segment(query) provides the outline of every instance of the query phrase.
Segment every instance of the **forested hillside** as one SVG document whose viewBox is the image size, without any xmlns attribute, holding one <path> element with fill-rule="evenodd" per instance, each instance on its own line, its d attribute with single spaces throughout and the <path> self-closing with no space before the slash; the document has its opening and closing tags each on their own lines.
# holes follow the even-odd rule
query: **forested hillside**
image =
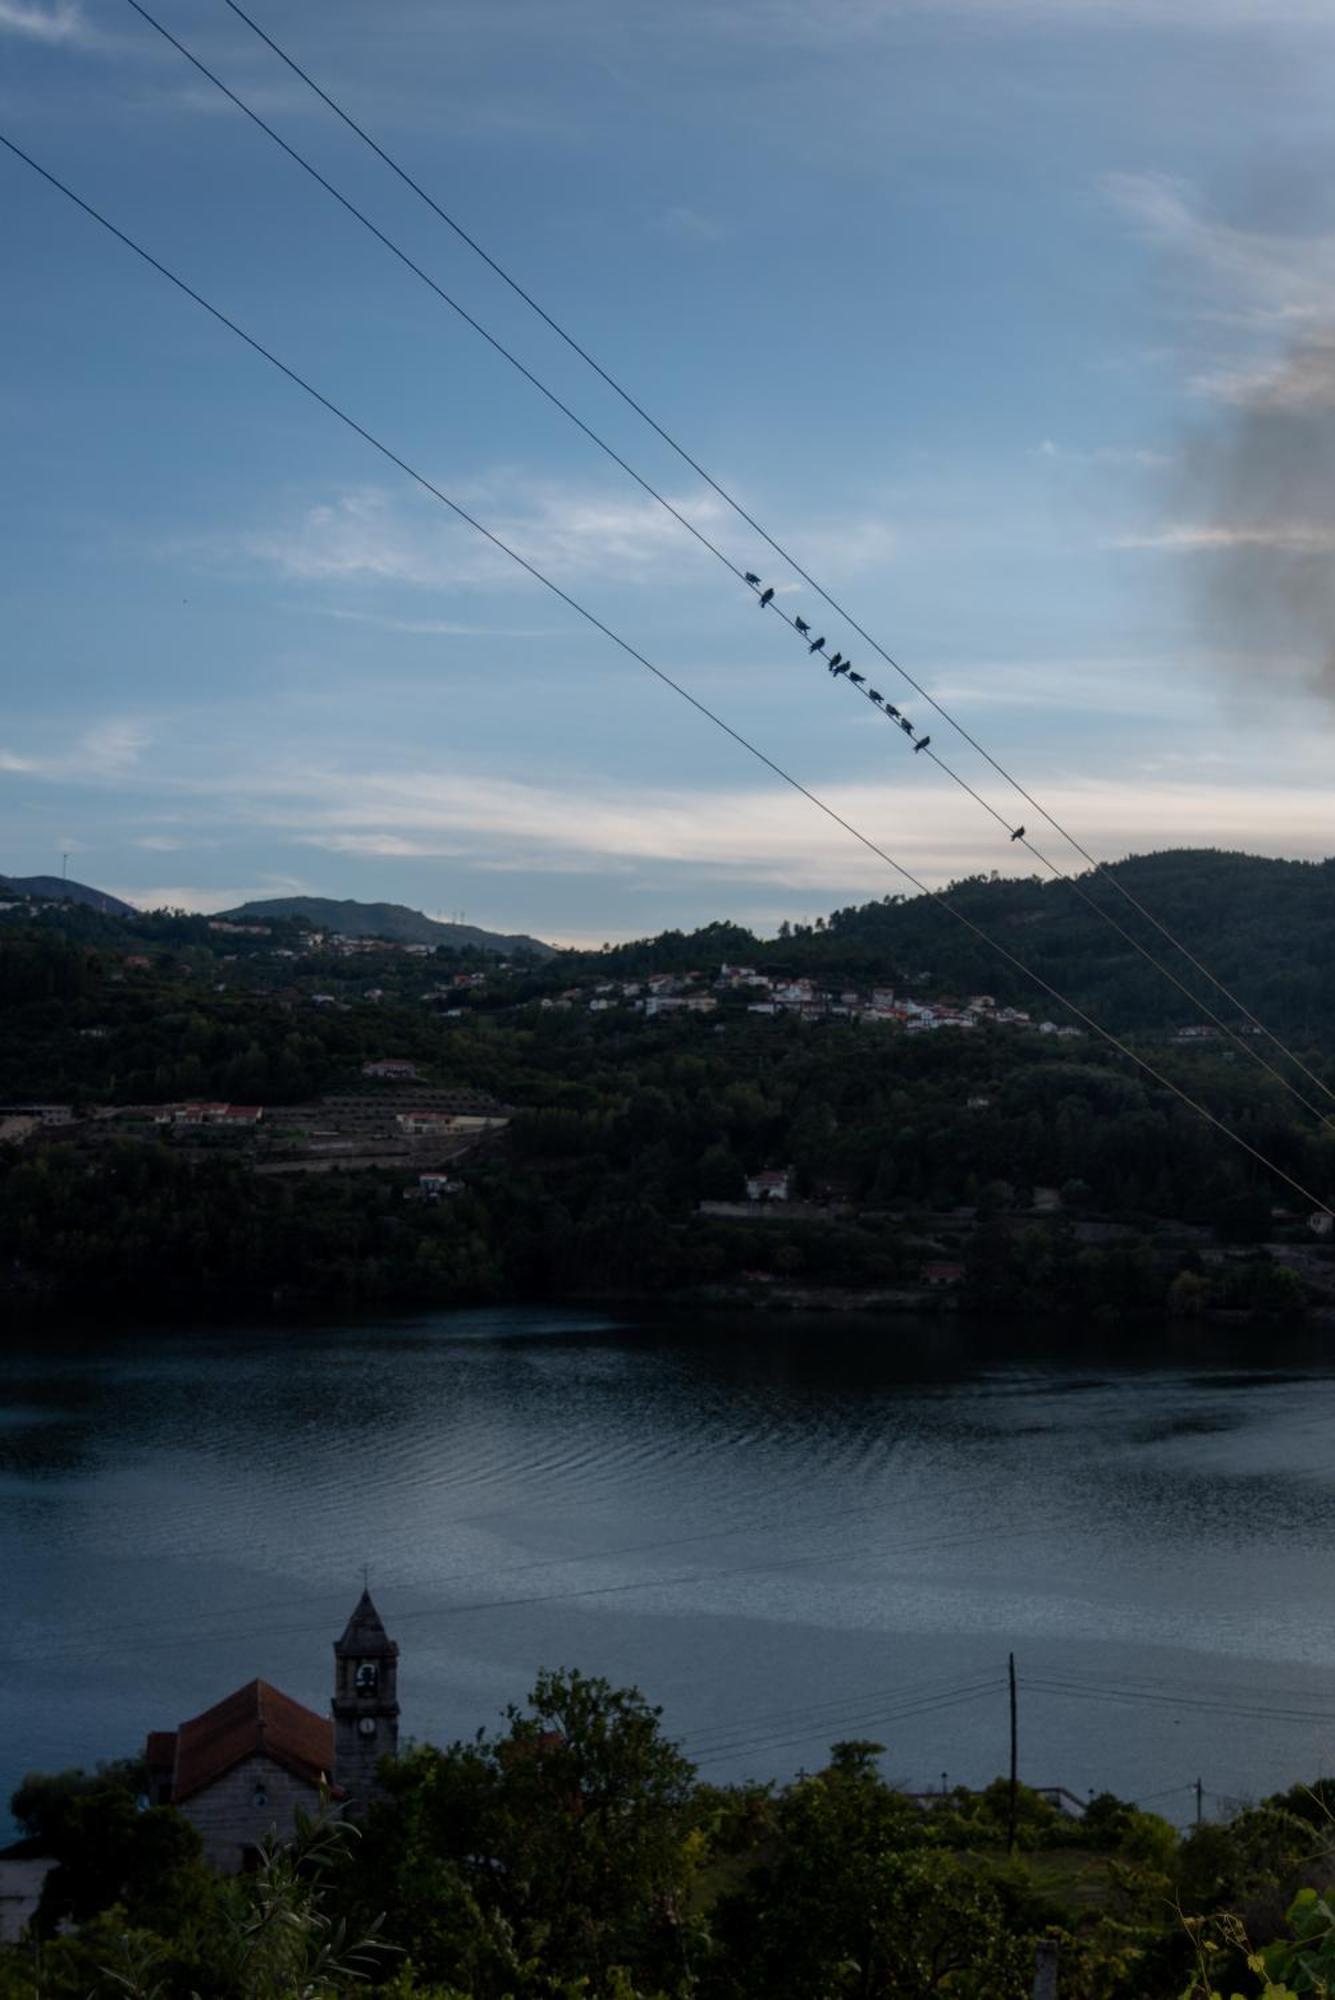
<svg viewBox="0 0 1335 2000">
<path fill-rule="evenodd" d="M 1118 883 L 1255 1013 L 1284 1033 L 1327 1039 L 1335 1033 L 1335 860 L 1307 862 L 1268 859 L 1216 850 L 1185 849 L 1129 858 L 1102 872 L 1082 871 L 1076 885 L 1057 879 L 974 877 L 952 885 L 944 899 L 1043 978 L 1118 1031 L 1192 1018 L 1190 1004 L 1135 949 L 1143 944 L 1229 1020 L 1228 1004 L 1118 888 Z M 760 941 L 738 926 L 720 925 L 617 948 L 600 960 L 638 969 L 677 966 L 720 955 L 850 977 L 927 971 L 934 988 L 989 992 L 1013 1004 L 1029 1006 L 1037 989 L 1017 969 L 977 940 L 930 898 L 894 897 L 837 910 L 811 927 L 784 928 L 774 941 Z M 1040 844 L 1058 859 L 1062 843 L 1054 836 Z M 1114 917 L 1130 937 L 1119 937 L 1099 912 Z"/>
<path fill-rule="evenodd" d="M 1335 1190 L 1333 1129 L 1250 1059 L 1251 1043 L 1179 1040 L 1187 1002 L 1151 990 L 1055 888 L 986 881 L 952 892 L 995 926 L 1002 916 L 1081 992 L 1093 986 L 1152 1073 L 1088 1032 L 1070 1040 L 1027 1011 L 957 1014 L 929 997 L 973 988 L 937 907 L 873 905 L 768 945 L 726 928 L 541 966 L 362 942 L 340 955 L 290 923 L 240 935 L 191 917 L 110 918 L 75 907 L 0 928 L 0 1108 L 0 1270 L 12 1291 L 191 1305 L 248 1298 L 396 1299 L 448 1303 L 483 1298 L 686 1295 L 725 1302 L 867 1300 L 1125 1315 L 1312 1308 L 1329 1297 L 1329 1250 L 1309 1232 L 1309 1214 Z M 1222 964 L 1254 1000 L 1268 979 L 1291 996 L 1290 1030 L 1314 1075 L 1288 1070 L 1310 1097 L 1335 1078 L 1324 1002 L 1310 1037 L 1292 1025 L 1328 976 L 1331 869 L 1203 856 L 1143 864 L 1179 887 L 1162 906 L 1226 908 Z M 887 1016 L 845 1004 L 839 987 L 858 976 L 920 997 Z M 495 1113 L 477 1141 L 452 1138 L 449 1107 Z M 422 1198 L 434 1131 L 451 1165 Z M 783 1181 L 784 1201 L 747 1200 L 762 1172 Z M 690 966 L 695 979 L 626 977 L 664 963 Z M 385 1059 L 409 1067 L 398 1082 L 365 1073 Z M 1176 1089 L 1219 1118 L 1240 1144 L 1199 1116 Z M 773 974 L 757 985 L 738 960 Z"/>
</svg>

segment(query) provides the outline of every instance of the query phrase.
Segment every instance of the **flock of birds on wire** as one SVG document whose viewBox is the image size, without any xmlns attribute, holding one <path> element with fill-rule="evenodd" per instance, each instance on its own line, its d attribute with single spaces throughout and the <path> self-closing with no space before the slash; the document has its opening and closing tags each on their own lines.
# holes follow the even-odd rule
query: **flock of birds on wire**
<svg viewBox="0 0 1335 2000">
<path fill-rule="evenodd" d="M 871 702 L 896 723 L 913 742 L 915 755 L 929 748 L 931 735 L 918 736 L 910 720 L 875 688 L 866 684 L 866 676 L 853 670 L 851 661 L 839 651 L 825 655 L 826 638 L 823 634 L 812 639 L 810 624 L 799 615 L 792 618 L 793 629 L 808 645 L 809 656 L 819 653 L 825 658 L 829 672 L 837 679 L 844 676 Z M 760 575 L 745 570 L 743 579 L 757 594 L 760 607 L 766 610 L 772 603 L 776 595 L 774 586 L 763 585 Z M 1022 824 L 1010 833 L 1011 842 L 1024 839 L 1026 829 Z"/>
</svg>

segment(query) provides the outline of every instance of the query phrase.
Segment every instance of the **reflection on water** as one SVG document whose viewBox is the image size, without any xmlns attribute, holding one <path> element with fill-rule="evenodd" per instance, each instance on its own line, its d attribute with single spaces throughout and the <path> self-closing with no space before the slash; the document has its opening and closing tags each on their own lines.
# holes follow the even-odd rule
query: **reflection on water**
<svg viewBox="0 0 1335 2000">
<path fill-rule="evenodd" d="M 893 1774 L 916 1783 L 987 1780 L 1006 1759 L 1006 1715 L 996 1684 L 1013 1649 L 1020 1670 L 1023 1767 L 1034 1781 L 1144 1795 L 1195 1780 L 1233 1796 L 1335 1769 L 1335 1378 L 1319 1354 L 1289 1355 L 1271 1372 L 1234 1353 L 1212 1368 L 1199 1347 L 1130 1360 L 1089 1336 L 1011 1348 L 941 1320 L 617 1324 L 596 1314 L 509 1309 L 330 1327 L 31 1339 L 0 1355 L 0 1572 L 7 1584 L 0 1664 L 12 1719 L 0 1756 L 3 1789 L 23 1770 L 122 1753 L 258 1673 L 321 1708 L 328 1699 L 332 1641 L 356 1595 L 363 1563 L 401 1650 L 405 1728 L 436 1738 L 471 1731 L 525 1691 L 539 1665 L 572 1664 L 643 1686 L 711 1776 L 780 1775 L 815 1761 L 839 1734 L 880 1736 Z"/>
</svg>

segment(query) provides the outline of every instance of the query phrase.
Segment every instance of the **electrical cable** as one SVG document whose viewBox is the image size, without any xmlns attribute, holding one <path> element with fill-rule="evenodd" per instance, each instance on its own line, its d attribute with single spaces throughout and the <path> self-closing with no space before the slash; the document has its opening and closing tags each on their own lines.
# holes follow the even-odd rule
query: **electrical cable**
<svg viewBox="0 0 1335 2000">
<path fill-rule="evenodd" d="M 1095 872 L 1104 875 L 1123 898 L 1262 1034 L 1334 1103 L 1335 1091 L 1274 1033 L 1158 918 L 1123 884 L 1107 863 L 1101 862 L 891 654 L 881 645 L 701 463 L 580 343 L 415 179 L 235 0 L 223 0 L 230 10 L 471 250 L 573 352 L 799 576 L 1019 795 Z"/>
<path fill-rule="evenodd" d="M 953 1694 L 974 1683 L 959 1684 L 950 1676 L 938 1675 L 921 1682 L 902 1684 L 892 1692 L 883 1684 L 859 1694 L 824 1703 L 798 1705 L 788 1709 L 751 1711 L 744 1717 L 687 1732 L 686 1741 L 699 1748 L 712 1747 L 716 1740 L 727 1742 L 737 1739 L 739 1733 L 755 1726 L 776 1725 L 783 1728 L 813 1724 L 818 1727 L 838 1725 L 838 1716 L 884 1703 L 888 1699 L 911 1701 L 941 1694 Z M 994 1672 L 992 1679 L 999 1682 L 1001 1677 Z"/>
<path fill-rule="evenodd" d="M 2 132 L 0 144 L 337 419 L 613 643 L 870 852 L 948 913 L 986 947 L 993 951 L 1307 1201 L 1315 1209 L 1335 1216 L 1335 1210 L 1126 1044 L 962 912 L 940 892 L 930 888 L 878 844 L 612 628 L 317 388 L 25 151 Z"/>
<path fill-rule="evenodd" d="M 884 1689 L 879 1698 L 867 1697 L 849 1715 L 830 1718 L 794 1716 L 792 1723 L 783 1725 L 781 1736 L 772 1731 L 745 1734 L 721 1742 L 688 1734 L 681 1745 L 693 1761 L 698 1754 L 714 1758 L 772 1745 L 777 1741 L 809 1740 L 831 1729 L 859 1728 L 890 1719 L 900 1710 L 906 1715 L 926 1711 L 977 1695 L 999 1691 L 1007 1686 L 1005 1678 L 995 1674 L 990 1677 L 942 1688 L 914 1696 L 889 1696 Z"/>
<path fill-rule="evenodd" d="M 974 1691 L 958 1695 L 951 1699 L 921 1704 L 912 1708 L 895 1709 L 865 1718 L 865 1726 L 871 1727 L 884 1722 L 905 1721 L 975 1703 L 1005 1690 L 1006 1682 L 1001 1678 Z M 700 1768 L 729 1760 L 736 1755 L 788 1748 L 815 1740 L 815 1732 L 803 1732 L 741 1746 L 712 1750 L 701 1757 L 690 1759 Z"/>
<path fill-rule="evenodd" d="M 531 1607 L 549 1603 L 619 1595 L 696 1584 L 705 1585 L 743 1575 L 779 1573 L 794 1569 L 827 1565 L 833 1568 L 858 1557 L 887 1557 L 893 1559 L 941 1547 L 939 1541 L 916 1545 L 878 1543 L 834 1551 L 820 1550 L 793 1556 L 773 1556 L 745 1563 L 700 1570 L 514 1596 L 428 1606 L 396 1612 L 396 1625 L 461 1615 Z M 254 1627 L 249 1631 L 230 1626 L 228 1638 L 304 1636 L 315 1628 L 305 1620 L 300 1625 Z M 188 1634 L 184 1641 L 174 1635 L 143 1640 L 135 1650 L 178 1651 L 183 1644 L 198 1645 L 201 1634 Z M 1027 1529 L 1009 1531 L 1007 1539 L 1020 1539 L 1027 1535 L 1050 1533 L 1054 1524 L 1050 1518 Z M 98 1643 L 91 1652 L 65 1653 L 67 1659 L 106 1658 L 106 1649 Z M 999 1539 L 986 1530 L 979 1535 L 959 1538 L 968 1545 Z M 161 1632 L 160 1621 L 146 1622 L 146 1630 Z M 56 1651 L 45 1650 L 45 1659 L 57 1658 Z"/>
<path fill-rule="evenodd" d="M 458 316 L 741 582 L 748 574 L 672 502 L 654 486 L 445 289 L 199 57 L 138 0 L 127 0 L 127 4 L 295 163 Z M 1055 878 L 1067 883 L 1077 896 L 1166 979 L 1246 1056 L 1253 1060 L 1321 1122 L 1335 1126 L 1335 1115 L 1324 1111 L 1226 1022 L 1179 977 L 1081 887 L 1079 881 L 1024 836 L 1019 841 Z M 1012 830 L 1008 819 L 935 751 L 928 750 L 929 760 L 979 805 L 1012 839 Z M 766 606 L 796 630 L 793 618 L 773 600 Z"/>
</svg>

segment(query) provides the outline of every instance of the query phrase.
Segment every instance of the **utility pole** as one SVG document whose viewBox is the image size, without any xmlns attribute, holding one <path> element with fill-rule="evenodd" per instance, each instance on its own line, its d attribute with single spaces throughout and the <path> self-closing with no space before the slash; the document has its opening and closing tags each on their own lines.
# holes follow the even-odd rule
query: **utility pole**
<svg viewBox="0 0 1335 2000">
<path fill-rule="evenodd" d="M 1198 1828 L 1202 1824 L 1203 1816 L 1203 1784 L 1199 1775 L 1194 1785 L 1195 1797 L 1195 1823 Z"/>
<path fill-rule="evenodd" d="M 68 880 L 68 863 L 69 855 L 68 851 L 62 851 L 62 880 Z"/>
<path fill-rule="evenodd" d="M 1015 1853 L 1017 1838 L 1018 1787 L 1018 1729 L 1015 1657 L 1012 1651 L 1008 1656 L 1009 1709 L 1010 1733 L 1010 1764 L 1008 1822 L 1008 1849 L 1011 1854 Z"/>
</svg>

